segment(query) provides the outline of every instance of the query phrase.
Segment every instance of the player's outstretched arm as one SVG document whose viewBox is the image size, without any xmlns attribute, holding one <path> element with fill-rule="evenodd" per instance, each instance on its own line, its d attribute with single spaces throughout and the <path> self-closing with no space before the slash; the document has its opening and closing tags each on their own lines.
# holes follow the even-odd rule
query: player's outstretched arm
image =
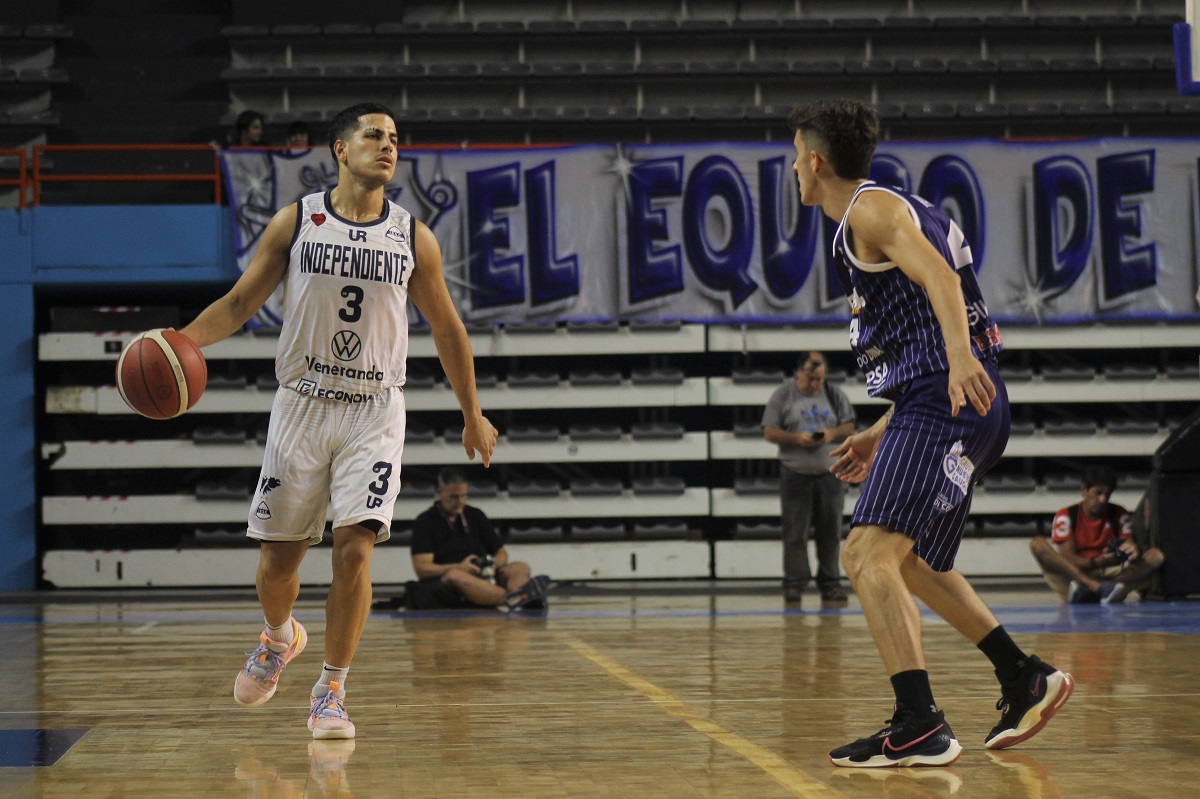
<svg viewBox="0 0 1200 799">
<path fill-rule="evenodd" d="M 288 266 L 291 239 L 295 229 L 298 205 L 292 204 L 277 212 L 264 231 L 258 248 L 250 264 L 229 292 L 206 308 L 193 322 L 180 331 L 199 346 L 204 347 L 226 338 L 239 330 L 264 304 L 281 282 Z"/>
<path fill-rule="evenodd" d="M 863 193 L 851 209 L 849 220 L 858 245 L 877 251 L 898 265 L 907 277 L 925 290 L 941 327 L 950 368 L 949 389 L 952 415 L 956 415 L 969 401 L 980 414 L 986 414 L 996 393 L 993 383 L 971 350 L 965 300 L 958 275 L 920 231 L 910 214 L 907 204 L 893 195 L 875 191 Z"/>
<path fill-rule="evenodd" d="M 435 236 L 425 224 L 417 222 L 415 250 L 417 265 L 409 281 L 409 294 L 419 310 L 429 323 L 440 361 L 453 389 L 464 416 L 462 443 L 469 459 L 473 460 L 477 451 L 485 466 L 489 466 L 498 433 L 482 413 L 478 402 L 472 351 L 468 335 L 455 309 L 444 279 L 440 249 Z"/>
</svg>

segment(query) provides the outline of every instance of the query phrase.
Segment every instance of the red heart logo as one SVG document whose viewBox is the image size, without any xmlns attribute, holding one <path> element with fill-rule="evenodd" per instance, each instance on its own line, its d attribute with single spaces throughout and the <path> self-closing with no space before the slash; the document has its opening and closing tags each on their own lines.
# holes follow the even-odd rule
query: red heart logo
<svg viewBox="0 0 1200 799">
<path fill-rule="evenodd" d="M 311 215 L 311 219 L 314 224 L 318 226 L 322 225 L 326 220 L 326 216 L 320 212 L 315 214 Z"/>
</svg>

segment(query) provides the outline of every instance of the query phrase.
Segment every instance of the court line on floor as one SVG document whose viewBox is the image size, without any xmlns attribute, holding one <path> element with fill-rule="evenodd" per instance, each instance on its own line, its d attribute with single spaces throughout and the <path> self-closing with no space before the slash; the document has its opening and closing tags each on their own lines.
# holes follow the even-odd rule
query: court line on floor
<svg viewBox="0 0 1200 799">
<path fill-rule="evenodd" d="M 396 709 L 407 710 L 454 708 L 539 708 L 628 705 L 628 700 L 572 700 L 563 701 L 443 702 L 409 703 L 401 702 L 354 702 L 353 709 L 360 710 Z M 246 713 L 242 708 L 230 704 L 226 706 L 201 708 L 175 706 L 160 708 L 93 708 L 79 707 L 57 710 L 42 709 L 0 710 L 0 717 L 11 717 L 36 715 L 53 716 L 133 714 L 147 716 L 157 716 L 205 713 Z M 689 697 L 689 700 L 714 705 L 800 703 L 850 703 L 859 702 L 876 704 L 894 699 L 891 695 L 844 697 L 803 697 L 715 698 L 708 696 Z M 1118 694 L 1114 693 L 1081 695 L 1078 691 L 1072 697 L 1073 706 L 1085 701 L 1137 701 L 1145 699 L 1192 699 L 1200 697 L 1200 692 L 1176 693 Z M 947 695 L 951 701 L 992 700 L 996 694 L 978 695 Z M 673 696 L 661 700 L 642 695 L 652 705 L 684 703 Z M 274 704 L 274 708 L 308 710 L 308 705 Z"/>
<path fill-rule="evenodd" d="M 849 799 L 847 795 L 813 777 L 785 760 L 775 753 L 721 727 L 703 713 L 638 675 L 618 662 L 577 639 L 568 636 L 564 638 L 569 647 L 617 680 L 627 685 L 668 713 L 761 769 L 792 793 L 806 799 L 821 797 Z"/>
</svg>

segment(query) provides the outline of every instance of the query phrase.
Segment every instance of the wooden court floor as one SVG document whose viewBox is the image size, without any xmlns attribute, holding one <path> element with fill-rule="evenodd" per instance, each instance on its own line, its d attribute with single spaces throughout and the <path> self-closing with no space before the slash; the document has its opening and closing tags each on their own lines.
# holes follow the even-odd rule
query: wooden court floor
<svg viewBox="0 0 1200 799">
<path fill-rule="evenodd" d="M 1200 796 L 1200 689 L 1194 676 L 1200 657 L 1200 602 L 1071 608 L 1054 605 L 1046 589 L 983 593 L 1019 643 L 1077 676 L 1077 693 L 1043 733 L 1013 750 L 988 754 L 981 741 L 996 719 L 998 691 L 986 659 L 941 622 L 927 616 L 924 635 L 936 695 L 965 751 L 959 762 L 948 768 L 871 771 L 837 769 L 828 764 L 827 750 L 880 728 L 890 714 L 891 695 L 858 606 L 822 611 L 813 594 L 800 611 L 786 611 L 774 590 L 635 592 L 605 587 L 560 593 L 546 615 L 373 613 L 348 681 L 348 707 L 359 729 L 355 742 L 313 742 L 306 727 L 307 693 L 320 667 L 324 609 L 318 600 L 302 600 L 297 615 L 313 635 L 309 649 L 287 669 L 277 695 L 262 709 L 240 709 L 231 698 L 233 678 L 257 634 L 260 616 L 253 601 L 117 600 L 0 605 L 8 695 L 0 710 L 0 797 L 419 797 L 624 798 L 923 797 L 1089 799 Z"/>
</svg>

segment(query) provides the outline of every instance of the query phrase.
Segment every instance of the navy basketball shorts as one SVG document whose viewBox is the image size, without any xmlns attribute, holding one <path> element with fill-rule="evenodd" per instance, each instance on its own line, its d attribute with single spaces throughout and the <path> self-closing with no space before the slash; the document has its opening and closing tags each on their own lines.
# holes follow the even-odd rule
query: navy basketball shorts
<svg viewBox="0 0 1200 799">
<path fill-rule="evenodd" d="M 917 378 L 906 385 L 895 405 L 892 417 L 884 433 L 852 514 L 852 526 L 878 525 L 906 535 L 915 541 L 913 551 L 938 573 L 953 568 L 970 509 L 974 483 L 999 460 L 1007 444 L 1010 427 L 1010 412 L 1006 390 L 993 361 L 983 363 L 998 393 L 986 416 L 980 416 L 969 403 L 955 416 L 951 416 L 947 372 Z"/>
</svg>

